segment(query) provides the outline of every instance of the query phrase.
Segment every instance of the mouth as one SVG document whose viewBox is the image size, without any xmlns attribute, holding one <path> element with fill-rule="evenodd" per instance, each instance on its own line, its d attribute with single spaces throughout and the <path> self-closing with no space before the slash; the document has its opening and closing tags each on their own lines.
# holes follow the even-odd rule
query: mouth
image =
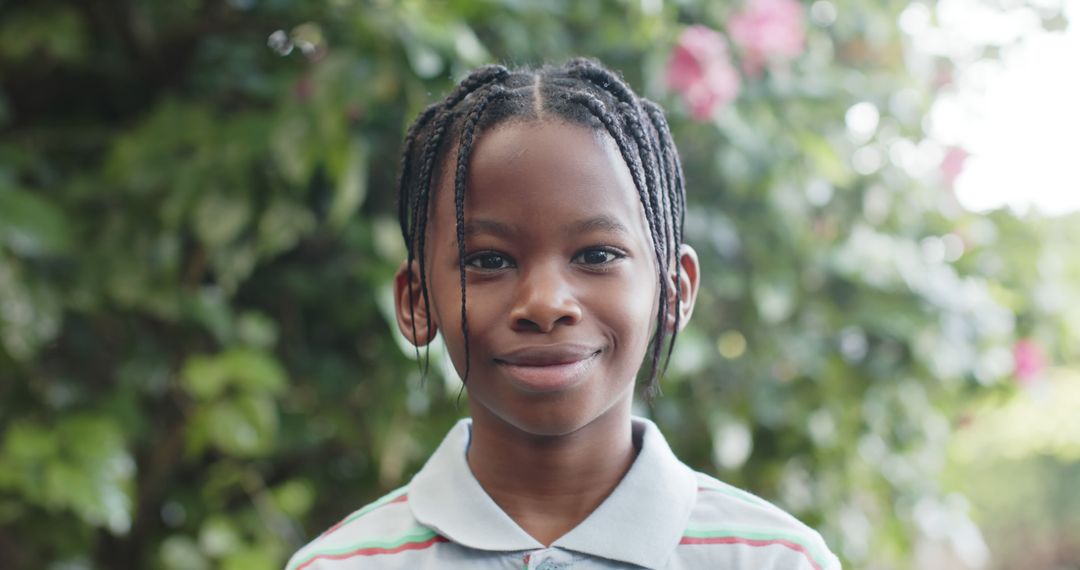
<svg viewBox="0 0 1080 570">
<path fill-rule="evenodd" d="M 530 347 L 524 347 L 501 355 L 495 358 L 495 362 L 507 373 L 511 383 L 523 391 L 534 393 L 554 392 L 571 387 L 584 378 L 603 350 L 593 346 L 574 344 L 561 344 Z"/>
</svg>

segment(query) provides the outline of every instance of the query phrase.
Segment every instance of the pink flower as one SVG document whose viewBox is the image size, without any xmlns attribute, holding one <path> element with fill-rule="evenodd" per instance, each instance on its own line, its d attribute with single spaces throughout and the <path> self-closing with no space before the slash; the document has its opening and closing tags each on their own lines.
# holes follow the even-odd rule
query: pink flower
<svg viewBox="0 0 1080 570">
<path fill-rule="evenodd" d="M 950 147 L 946 152 L 941 163 L 940 168 L 944 181 L 949 188 L 953 187 L 956 180 L 962 171 L 969 156 L 968 152 L 959 147 Z"/>
<path fill-rule="evenodd" d="M 687 27 L 680 36 L 670 59 L 666 74 L 666 81 L 669 87 L 680 94 L 696 120 L 707 121 L 720 109 L 734 101 L 740 91 L 740 77 L 732 65 L 726 41 L 719 32 L 701 25 Z"/>
<path fill-rule="evenodd" d="M 743 66 L 748 75 L 754 76 L 759 75 L 768 62 L 780 63 L 789 61 L 802 54 L 805 46 L 804 12 L 798 0 L 749 0 L 748 5 L 729 19 L 728 27 L 732 40 L 740 49 L 744 57 Z"/>
<path fill-rule="evenodd" d="M 1041 346 L 1031 339 L 1022 339 L 1015 344 L 1013 351 L 1016 377 L 1021 384 L 1029 385 L 1038 380 L 1041 376 L 1046 366 L 1046 358 Z"/>
</svg>

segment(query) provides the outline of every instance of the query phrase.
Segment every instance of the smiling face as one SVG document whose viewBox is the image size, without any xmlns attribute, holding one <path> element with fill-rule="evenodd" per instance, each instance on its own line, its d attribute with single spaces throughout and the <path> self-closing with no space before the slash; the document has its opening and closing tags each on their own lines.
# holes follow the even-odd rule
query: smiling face
<svg viewBox="0 0 1080 570">
<path fill-rule="evenodd" d="M 552 121 L 503 123 L 482 134 L 472 152 L 464 211 L 468 326 L 470 360 L 467 387 L 474 422 L 493 420 L 533 435 L 566 435 L 606 416 L 628 416 L 636 373 L 643 360 L 655 323 L 659 289 L 655 257 L 641 206 L 629 172 L 610 137 L 580 126 Z M 461 293 L 453 191 L 447 176 L 434 197 L 428 232 L 428 283 L 432 325 L 441 330 L 457 371 L 465 371 L 465 339 L 461 329 Z M 398 274 L 398 316 L 408 309 L 407 279 Z M 411 326 L 401 325 L 408 336 Z M 421 345 L 427 338 L 412 339 Z"/>
</svg>

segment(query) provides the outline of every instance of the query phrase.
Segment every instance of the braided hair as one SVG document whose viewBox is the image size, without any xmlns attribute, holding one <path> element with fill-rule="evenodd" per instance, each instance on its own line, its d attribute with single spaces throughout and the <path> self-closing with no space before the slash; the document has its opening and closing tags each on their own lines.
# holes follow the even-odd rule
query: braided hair
<svg viewBox="0 0 1080 570">
<path fill-rule="evenodd" d="M 465 370 L 462 379 L 467 381 L 469 369 L 468 321 L 466 311 L 466 292 L 464 204 L 470 157 L 474 142 L 481 132 L 503 122 L 557 119 L 607 133 L 615 142 L 631 176 L 644 211 L 657 265 L 659 292 L 656 328 L 652 337 L 646 393 L 650 397 L 658 393 L 657 380 L 669 360 L 679 326 L 681 294 L 675 287 L 674 327 L 668 336 L 670 282 L 667 278 L 674 260 L 676 277 L 682 269 L 676 260 L 683 238 L 685 195 L 683 171 L 662 109 L 654 103 L 636 95 L 621 77 L 595 60 L 579 58 L 557 67 L 510 69 L 496 64 L 475 69 L 446 98 L 427 107 L 408 129 L 404 142 L 399 185 L 399 220 L 408 255 L 410 313 L 415 310 L 412 283 L 417 277 L 425 314 L 429 315 L 425 251 L 431 196 L 440 172 L 452 173 L 461 294 L 461 324 L 465 342 Z M 453 147 L 457 149 L 456 165 L 444 164 Z M 667 343 L 665 366 L 660 366 L 666 339 Z"/>
</svg>

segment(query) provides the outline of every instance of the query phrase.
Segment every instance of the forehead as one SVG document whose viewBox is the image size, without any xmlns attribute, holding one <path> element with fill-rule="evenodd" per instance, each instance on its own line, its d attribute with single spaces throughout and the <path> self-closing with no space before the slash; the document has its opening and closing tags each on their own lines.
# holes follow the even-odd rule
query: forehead
<svg viewBox="0 0 1080 570">
<path fill-rule="evenodd" d="M 629 168 L 623 159 L 614 140 L 606 132 L 557 120 L 535 120 L 502 123 L 480 134 L 473 147 L 469 162 L 465 203 L 465 218 L 504 217 L 525 218 L 538 224 L 570 224 L 596 216 L 619 218 L 624 225 L 647 232 L 644 214 Z M 453 220 L 454 176 L 444 176 L 436 198 L 436 226 L 440 220 Z M 451 152 L 449 158 L 454 161 L 456 152 Z"/>
</svg>

